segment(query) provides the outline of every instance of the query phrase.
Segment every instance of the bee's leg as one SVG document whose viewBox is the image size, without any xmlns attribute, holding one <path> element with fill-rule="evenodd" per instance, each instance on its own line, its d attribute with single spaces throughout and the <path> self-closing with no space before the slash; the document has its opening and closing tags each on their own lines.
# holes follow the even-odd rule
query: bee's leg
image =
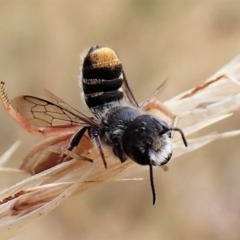
<svg viewBox="0 0 240 240">
<path fill-rule="evenodd" d="M 94 144 L 96 146 L 101 157 L 105 168 L 107 168 L 107 164 L 104 153 L 103 152 L 102 146 L 101 144 L 101 140 L 99 135 L 99 131 L 93 128 L 88 128 L 88 133 Z"/>
<path fill-rule="evenodd" d="M 84 127 L 81 129 L 75 134 L 74 135 L 71 140 L 68 148 L 69 151 L 73 150 L 74 147 L 78 146 L 78 145 L 80 142 L 82 138 L 86 131 L 87 129 L 88 131 L 89 127 L 85 127 L 87 126 Z"/>
<path fill-rule="evenodd" d="M 177 126 L 178 120 L 178 115 L 174 114 L 170 109 L 160 102 L 156 101 L 152 102 L 150 102 L 143 106 L 142 109 L 142 110 L 147 111 L 155 109 L 163 113 L 166 117 L 170 118 L 172 122 L 170 126 L 170 128 L 173 128 Z M 173 135 L 173 132 L 170 132 L 170 136 L 172 139 Z"/>
<path fill-rule="evenodd" d="M 72 151 L 74 147 L 78 146 L 84 134 L 89 127 L 83 127 L 83 128 L 79 130 L 76 134 L 74 134 L 71 140 L 67 149 L 62 150 L 62 154 L 60 159 L 59 162 L 60 163 L 68 160 L 67 157 L 69 156 L 75 159 L 78 159 L 80 157 L 80 159 L 84 160 L 85 157 L 80 156 L 74 153 Z M 78 157 L 78 158 L 75 157 L 79 156 Z"/>
<path fill-rule="evenodd" d="M 125 162 L 127 159 L 127 158 L 124 153 L 122 148 L 121 145 L 118 144 L 113 146 L 113 151 L 114 155 L 120 159 L 121 163 Z"/>
</svg>

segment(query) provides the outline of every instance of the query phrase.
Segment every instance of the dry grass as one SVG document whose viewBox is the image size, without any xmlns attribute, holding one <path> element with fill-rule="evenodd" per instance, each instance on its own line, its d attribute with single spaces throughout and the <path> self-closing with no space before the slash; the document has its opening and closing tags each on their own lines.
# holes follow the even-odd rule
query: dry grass
<svg viewBox="0 0 240 240">
<path fill-rule="evenodd" d="M 0 193 L 0 199 L 2 199 L 0 206 L 0 239 L 8 239 L 17 234 L 22 228 L 48 213 L 73 194 L 82 192 L 105 182 L 113 180 L 121 180 L 125 175 L 130 177 L 133 173 L 144 169 L 128 159 L 127 163 L 121 164 L 105 149 L 105 153 L 109 167 L 105 170 L 96 150 L 92 147 L 92 152 L 89 157 L 95 160 L 94 163 L 72 160 L 68 162 L 61 164 L 29 177 L 5 190 Z M 232 116 L 232 112 L 240 107 L 240 57 L 238 57 L 215 74 L 202 84 L 175 97 L 165 102 L 166 105 L 179 114 L 180 120 L 180 126 L 183 130 L 187 138 L 189 145 L 188 149 L 184 147 L 180 136 L 175 134 L 173 141 L 174 151 L 174 157 L 180 156 L 188 152 L 193 151 L 206 145 L 213 141 L 224 138 L 232 137 L 240 134 L 240 130 L 236 130 L 229 132 L 205 134 L 197 137 L 190 137 L 194 134 L 209 126 Z M 9 171 L 9 174 L 23 171 L 13 168 L 5 168 L 4 166 L 19 143 L 15 143 L 0 159 L 1 166 L 0 171 L 3 172 Z M 35 159 L 33 159 L 24 170 L 32 174 L 33 168 L 37 168 Z M 47 147 L 42 153 L 41 157 L 37 164 L 41 164 L 41 159 L 44 159 L 44 154 L 48 153 Z M 160 116 L 156 110 L 153 114 Z"/>
</svg>

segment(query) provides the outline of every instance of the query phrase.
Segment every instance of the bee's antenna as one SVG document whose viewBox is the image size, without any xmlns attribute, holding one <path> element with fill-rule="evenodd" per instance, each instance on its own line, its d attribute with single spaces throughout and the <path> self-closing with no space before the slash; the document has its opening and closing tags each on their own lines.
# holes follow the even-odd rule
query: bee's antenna
<svg viewBox="0 0 240 240">
<path fill-rule="evenodd" d="M 153 205 L 155 205 L 156 201 L 156 195 L 154 183 L 153 172 L 153 166 L 151 160 L 149 164 L 150 176 L 150 181 L 151 187 L 153 198 Z"/>
<path fill-rule="evenodd" d="M 178 131 L 181 135 L 183 142 L 186 148 L 188 145 L 188 144 L 185 136 L 182 130 L 178 128 L 170 128 L 167 130 L 172 131 Z"/>
</svg>

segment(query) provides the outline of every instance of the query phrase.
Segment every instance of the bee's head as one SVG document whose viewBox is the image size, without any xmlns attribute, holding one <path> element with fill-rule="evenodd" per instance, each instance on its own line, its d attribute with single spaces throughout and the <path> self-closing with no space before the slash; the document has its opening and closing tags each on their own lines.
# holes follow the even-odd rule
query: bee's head
<svg viewBox="0 0 240 240">
<path fill-rule="evenodd" d="M 125 130 L 122 137 L 122 143 L 124 151 L 130 158 L 139 164 L 144 165 L 153 165 L 160 166 L 166 164 L 166 162 L 170 160 L 172 153 L 172 146 L 170 136 L 170 131 L 168 126 L 166 122 L 153 116 L 149 115 L 140 115 L 130 124 L 128 126 Z"/>
</svg>

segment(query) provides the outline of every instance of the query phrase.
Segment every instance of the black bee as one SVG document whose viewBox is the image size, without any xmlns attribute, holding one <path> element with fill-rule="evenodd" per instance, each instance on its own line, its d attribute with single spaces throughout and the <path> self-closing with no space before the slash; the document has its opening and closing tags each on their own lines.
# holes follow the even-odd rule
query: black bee
<svg viewBox="0 0 240 240">
<path fill-rule="evenodd" d="M 106 162 L 100 146 L 101 142 L 103 142 L 112 148 L 114 155 L 122 162 L 126 161 L 128 157 L 140 165 L 150 165 L 150 176 L 153 195 L 153 204 L 155 204 L 156 197 L 154 188 L 152 166 L 161 166 L 167 164 L 172 155 L 171 134 L 172 131 L 178 131 L 181 135 L 185 146 L 187 146 L 187 142 L 181 129 L 174 127 L 169 127 L 165 121 L 152 115 L 144 114 L 143 108 L 147 106 L 139 106 L 129 86 L 120 60 L 115 52 L 109 48 L 97 46 L 92 46 L 83 60 L 80 82 L 82 84 L 85 101 L 90 110 L 99 121 L 98 127 L 84 127 L 73 139 L 71 146 L 78 144 L 84 132 L 88 130 L 90 137 L 96 142 L 106 167 Z M 162 106 L 160 106 L 161 110 L 168 111 Z"/>
</svg>

